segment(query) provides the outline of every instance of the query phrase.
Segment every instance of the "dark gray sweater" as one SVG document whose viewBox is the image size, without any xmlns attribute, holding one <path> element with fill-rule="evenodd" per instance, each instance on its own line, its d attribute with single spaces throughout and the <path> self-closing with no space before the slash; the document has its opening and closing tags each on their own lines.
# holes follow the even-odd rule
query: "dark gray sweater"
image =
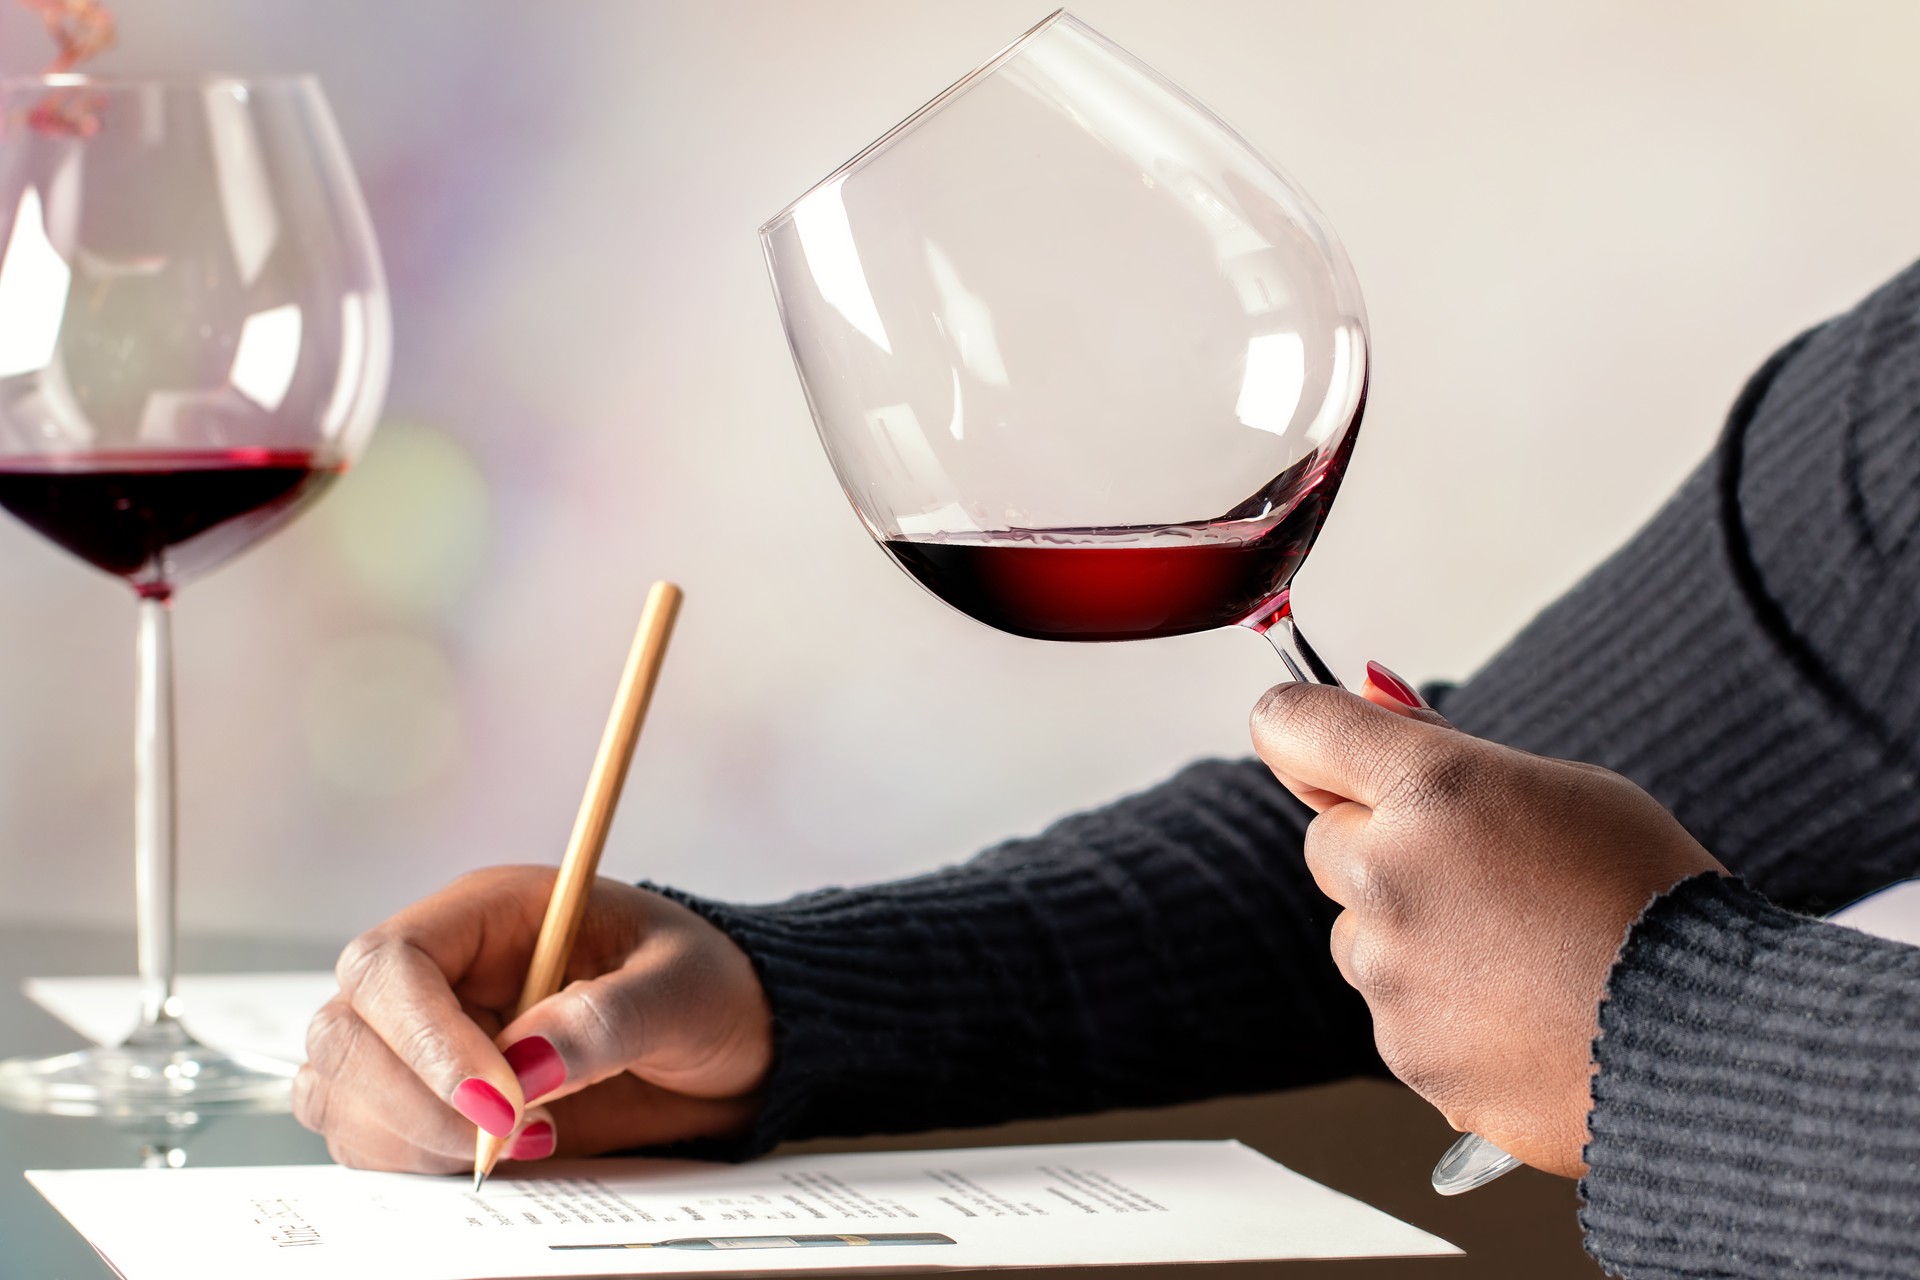
<svg viewBox="0 0 1920 1280">
<path fill-rule="evenodd" d="M 1462 729 L 1537 752 L 1599 763 L 1639 781 L 1744 880 L 1691 880 L 1654 903 L 1630 934 L 1602 1005 L 1583 1221 L 1593 1255 L 1626 1277 L 1920 1276 L 1920 953 L 1807 917 L 1920 869 L 1920 265 L 1846 314 L 1788 345 L 1754 377 L 1733 409 L 1722 443 L 1651 524 L 1438 705 Z M 795 1137 L 960 1125 L 1277 1088 L 1380 1070 L 1364 1005 L 1331 968 L 1325 936 L 1335 909 L 1315 891 L 1298 855 L 1308 814 L 1253 760 L 1194 764 L 1160 786 L 926 876 L 751 908 L 689 899 L 753 957 L 777 1017 L 777 1059 L 750 1150 Z"/>
</svg>

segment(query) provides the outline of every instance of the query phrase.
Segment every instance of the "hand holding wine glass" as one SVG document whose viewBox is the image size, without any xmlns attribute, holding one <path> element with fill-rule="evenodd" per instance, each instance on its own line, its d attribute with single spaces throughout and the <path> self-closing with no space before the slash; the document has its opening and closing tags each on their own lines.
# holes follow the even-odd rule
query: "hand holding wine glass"
<svg viewBox="0 0 1920 1280">
<path fill-rule="evenodd" d="M 1338 683 L 1297 628 L 1290 583 L 1320 531 L 1353 449 L 1368 392 L 1369 348 L 1361 294 L 1343 250 L 1303 191 L 1226 124 L 1176 86 L 1071 16 L 1058 11 L 824 179 L 762 228 L 763 245 L 790 345 L 820 436 L 845 491 L 868 530 L 900 566 L 936 596 L 980 621 L 1017 635 L 1075 642 L 1151 638 L 1239 624 L 1269 636 L 1295 680 Z M 1501 1152 L 1468 1137 L 1472 1169 L 1443 1159 L 1435 1187 L 1457 1191 L 1513 1166 Z"/>
<path fill-rule="evenodd" d="M 75 556 L 129 583 L 139 611 L 135 852 L 142 1006 L 140 1026 L 123 1046 L 0 1064 L 0 1102 L 25 1109 L 138 1116 L 175 1111 L 285 1106 L 292 1066 L 208 1049 L 187 1034 L 173 990 L 175 835 L 170 609 L 175 590 L 284 525 L 355 460 L 371 432 L 387 379 L 390 343 L 386 290 L 369 220 L 320 88 L 309 78 L 103 79 L 60 74 L 0 82 L 0 506 Z"/>
<path fill-rule="evenodd" d="M 1609 974 L 1630 927 L 1652 900 L 1688 876 L 1727 872 L 1659 803 L 1626 778 L 1596 766 L 1535 755 L 1460 733 L 1391 676 L 1371 669 L 1364 700 L 1327 688 L 1283 684 L 1269 691 L 1251 718 L 1254 746 L 1279 779 L 1318 814 L 1306 832 L 1305 861 L 1319 888 L 1344 908 L 1332 926 L 1332 955 L 1343 976 L 1367 998 L 1379 1051 L 1389 1068 L 1458 1126 L 1473 1125 L 1534 1166 L 1569 1178 L 1583 1175 L 1594 1039 Z"/>
</svg>

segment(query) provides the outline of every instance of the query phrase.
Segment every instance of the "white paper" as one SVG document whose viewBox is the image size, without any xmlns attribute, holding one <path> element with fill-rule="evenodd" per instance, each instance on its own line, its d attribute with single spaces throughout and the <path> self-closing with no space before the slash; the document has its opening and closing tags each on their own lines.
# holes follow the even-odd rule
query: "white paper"
<svg viewBox="0 0 1920 1280">
<path fill-rule="evenodd" d="M 338 991 L 331 972 L 284 972 L 179 976 L 174 989 L 184 1005 L 184 1022 L 203 1043 L 227 1053 L 250 1052 L 296 1064 L 306 1061 L 306 1031 L 315 1012 Z M 21 984 L 26 996 L 96 1044 L 119 1045 L 136 1028 L 140 1001 L 139 981 L 131 976 L 30 977 Z"/>
<path fill-rule="evenodd" d="M 868 1269 L 983 1268 L 1458 1254 L 1449 1243 L 1292 1172 L 1237 1142 L 1144 1142 L 780 1157 L 737 1166 L 636 1159 L 570 1162 L 515 1177 L 503 1172 L 475 1194 L 468 1179 L 373 1173 L 332 1166 L 30 1172 L 26 1176 L 126 1280 L 310 1280 L 501 1280 L 505 1278 Z M 556 1250 L 555 1245 L 655 1243 L 669 1240 L 708 1242 L 707 1248 Z M 934 1232 L 953 1243 L 884 1243 L 878 1236 Z M 837 1238 L 806 1247 L 805 1236 Z"/>
<path fill-rule="evenodd" d="M 1873 935 L 1920 947 L 1920 878 L 1894 883 L 1833 913 L 1828 919 Z"/>
</svg>

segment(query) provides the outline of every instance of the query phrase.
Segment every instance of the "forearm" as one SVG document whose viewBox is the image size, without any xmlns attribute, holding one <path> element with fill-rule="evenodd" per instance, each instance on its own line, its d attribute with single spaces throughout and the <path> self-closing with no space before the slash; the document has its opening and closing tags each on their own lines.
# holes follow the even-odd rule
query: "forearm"
<svg viewBox="0 0 1920 1280">
<path fill-rule="evenodd" d="M 1334 910 L 1311 884 L 1299 857 L 1306 815 L 1255 761 L 1193 765 L 1162 785 L 930 875 L 866 888 L 828 890 L 764 908 L 689 901 L 742 944 L 757 966 L 776 1017 L 776 1064 L 752 1149 L 789 1137 L 963 1125 L 1268 1089 L 1378 1070 L 1363 1003 L 1336 975 L 1324 941 Z"/>
<path fill-rule="evenodd" d="M 1637 537 L 1537 619 L 1469 682 L 1440 701 L 1441 709 L 1464 730 L 1546 755 L 1585 760 L 1624 773 L 1660 799 L 1702 843 L 1767 896 L 1823 913 L 1920 866 L 1920 683 L 1910 678 L 1920 625 L 1920 432 L 1913 389 L 1920 378 L 1920 267 L 1916 265 L 1842 316 L 1790 344 L 1756 374 L 1737 401 L 1714 454 Z"/>
<path fill-rule="evenodd" d="M 1215 765 L 932 876 L 750 909 L 696 902 L 754 957 L 774 1007 L 781 1045 L 760 1139 L 833 1129 L 915 1128 L 1274 1086 L 1371 1068 L 1370 1025 L 1324 951 L 1331 911 L 1298 861 L 1305 815 L 1256 761 Z M 1920 335 L 1887 335 L 1887 315 L 1913 309 L 1920 270 L 1768 361 L 1735 405 L 1722 445 L 1645 529 L 1438 705 L 1462 730 L 1543 754 L 1599 763 L 1633 778 L 1675 813 L 1694 836 L 1768 895 L 1828 907 L 1914 868 L 1920 804 L 1909 744 L 1920 735 L 1920 693 L 1878 718 L 1862 713 L 1886 687 L 1887 656 L 1920 646 L 1913 591 L 1876 591 L 1894 552 L 1919 567 L 1920 504 L 1888 499 L 1906 471 L 1920 493 L 1920 432 L 1896 430 L 1897 402 L 1870 396 L 1877 420 L 1826 411 L 1859 396 L 1867 359 L 1920 370 Z M 1844 478 L 1864 466 L 1877 501 L 1855 510 Z M 1823 614 L 1836 600 L 1844 605 L 1838 627 Z"/>
</svg>

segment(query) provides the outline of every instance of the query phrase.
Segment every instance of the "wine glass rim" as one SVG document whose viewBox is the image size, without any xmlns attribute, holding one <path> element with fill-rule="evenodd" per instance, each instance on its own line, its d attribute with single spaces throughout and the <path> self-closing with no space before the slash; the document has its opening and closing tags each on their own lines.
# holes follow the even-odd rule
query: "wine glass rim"
<svg viewBox="0 0 1920 1280">
<path fill-rule="evenodd" d="M 0 91 L 84 88 L 107 91 L 158 88 L 198 89 L 237 87 L 249 89 L 301 89 L 317 84 L 317 76 L 307 72 L 254 74 L 234 73 L 114 73 L 56 72 L 0 75 Z"/>
<path fill-rule="evenodd" d="M 839 182 L 864 163 L 885 150 L 951 100 L 1013 59 L 1030 42 L 1056 25 L 1065 22 L 1097 36 L 1097 31 L 1063 7 L 1055 10 L 986 60 L 952 83 L 810 187 L 761 225 L 758 232 L 764 237 L 790 217 L 798 207 L 816 193 Z"/>
</svg>

